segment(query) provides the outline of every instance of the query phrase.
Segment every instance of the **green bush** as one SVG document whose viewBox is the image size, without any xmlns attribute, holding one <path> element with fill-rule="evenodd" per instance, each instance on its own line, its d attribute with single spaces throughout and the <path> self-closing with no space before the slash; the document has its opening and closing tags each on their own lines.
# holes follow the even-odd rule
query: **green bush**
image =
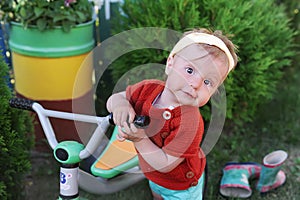
<svg viewBox="0 0 300 200">
<path fill-rule="evenodd" d="M 31 117 L 25 111 L 10 108 L 9 103 L 8 105 L 9 100 L 12 96 L 11 92 L 7 85 L 6 78 L 8 74 L 8 67 L 2 58 L 0 53 L 0 89 L 1 93 L 0 98 L 0 154 L 0 170 L 2 175 L 0 177 L 0 195 L 3 200 L 9 199 L 13 200 L 18 199 L 22 199 L 22 194 L 24 175 L 30 168 L 29 151 L 33 144 L 33 138 L 27 133 L 32 133 L 33 129 L 31 121 Z"/>
<path fill-rule="evenodd" d="M 284 7 L 275 3 L 275 1 L 255 0 L 242 1 L 230 0 L 201 0 L 197 1 L 193 0 L 154 1 L 150 0 L 125 0 L 122 7 L 124 14 L 119 16 L 117 20 L 119 24 L 114 26 L 115 33 L 124 30 L 143 27 L 163 27 L 182 32 L 193 28 L 202 27 L 208 28 L 214 30 L 222 30 L 224 34 L 228 35 L 239 48 L 238 54 L 240 59 L 239 63 L 235 70 L 231 73 L 225 83 L 227 98 L 227 125 L 237 125 L 234 127 L 240 127 L 246 122 L 252 121 L 255 117 L 257 106 L 270 100 L 275 93 L 277 83 L 280 81 L 285 67 L 289 66 L 291 62 L 291 58 L 295 53 L 292 46 L 295 33 L 290 27 L 290 22 L 284 10 Z M 161 51 L 150 49 L 143 49 L 124 55 L 111 66 L 113 76 L 115 81 L 119 79 L 123 74 L 136 66 L 148 63 L 165 63 L 168 52 Z M 205 118 L 209 120 L 209 108 L 205 106 L 202 112 Z"/>
<path fill-rule="evenodd" d="M 284 68 L 290 65 L 292 57 L 295 53 L 292 48 L 294 32 L 290 27 L 289 20 L 285 13 L 284 7 L 278 6 L 273 2 L 260 0 L 252 1 L 221 1 L 213 0 L 206 3 L 205 8 L 210 14 L 214 28 L 223 30 L 234 35 L 233 42 L 239 46 L 239 51 L 240 63 L 237 68 L 226 82 L 226 87 L 228 103 L 228 112 L 227 116 L 237 124 L 241 124 L 245 121 L 252 121 L 255 116 L 257 106 L 270 100 L 275 93 L 277 84 L 280 80 L 282 76 Z"/>
<path fill-rule="evenodd" d="M 295 28 L 299 30 L 300 26 L 300 1 L 298 0 L 277 0 L 277 3 L 280 4 L 284 4 L 286 8 L 286 11 L 288 15 L 292 20 L 292 23 Z"/>
<path fill-rule="evenodd" d="M 169 1 L 161 1 L 141 0 L 137 1 L 133 0 L 125 0 L 122 8 L 125 15 L 119 15 L 119 18 L 114 21 L 118 22 L 122 22 L 114 26 L 112 31 L 115 33 L 136 28 L 147 27 L 151 27 L 168 28 L 179 32 L 189 28 L 198 26 L 198 24 L 206 23 L 203 25 L 208 26 L 205 20 L 199 18 L 200 12 L 198 7 L 199 5 L 193 0 L 179 1 L 181 0 Z M 112 66 L 112 73 L 115 81 L 116 80 L 131 68 L 142 64 L 151 63 L 160 63 L 164 64 L 168 56 L 169 52 L 155 49 L 140 49 L 142 50 L 137 50 L 124 55 Z M 152 38 L 145 38 L 143 34 L 140 39 L 150 41 L 154 39 L 158 40 L 155 42 L 164 42 L 162 40 L 157 39 L 158 36 L 153 35 Z M 127 40 L 128 46 L 135 45 L 137 38 L 133 40 Z"/>
</svg>

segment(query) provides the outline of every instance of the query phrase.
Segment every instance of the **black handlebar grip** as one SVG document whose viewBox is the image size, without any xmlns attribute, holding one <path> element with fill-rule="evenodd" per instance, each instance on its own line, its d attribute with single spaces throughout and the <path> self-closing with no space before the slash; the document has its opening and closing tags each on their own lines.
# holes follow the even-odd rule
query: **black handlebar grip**
<svg viewBox="0 0 300 200">
<path fill-rule="evenodd" d="M 115 125 L 113 118 L 113 113 L 110 113 L 109 116 L 109 122 L 111 125 Z"/>
<path fill-rule="evenodd" d="M 137 128 L 146 128 L 150 123 L 150 118 L 147 116 L 135 116 L 133 123 L 134 123 Z M 114 121 L 113 120 L 113 115 L 111 112 L 109 115 L 109 122 L 111 125 L 115 125 Z"/>
<path fill-rule="evenodd" d="M 33 111 L 32 106 L 34 102 L 34 101 L 26 99 L 18 98 L 13 98 L 9 100 L 9 102 L 10 106 L 16 108 L 20 109 Z"/>
<path fill-rule="evenodd" d="M 150 123 L 150 118 L 147 116 L 135 116 L 134 120 L 133 124 L 134 123 L 137 128 L 146 128 Z"/>
</svg>

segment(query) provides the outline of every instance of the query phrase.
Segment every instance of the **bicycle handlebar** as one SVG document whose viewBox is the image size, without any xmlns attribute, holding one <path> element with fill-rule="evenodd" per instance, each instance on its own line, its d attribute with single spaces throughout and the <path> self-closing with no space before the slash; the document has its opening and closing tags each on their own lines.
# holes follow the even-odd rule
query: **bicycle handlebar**
<svg viewBox="0 0 300 200">
<path fill-rule="evenodd" d="M 45 109 L 38 103 L 34 101 L 26 99 L 18 98 L 12 98 L 9 102 L 10 106 L 16 108 L 20 109 L 33 111 L 37 113 L 41 125 L 43 129 L 48 142 L 51 148 L 54 149 L 58 144 L 54 131 L 48 117 L 58 118 L 62 119 L 69 120 L 84 122 L 97 124 L 97 127 L 83 150 L 81 151 L 79 156 L 82 159 L 86 158 L 94 152 L 100 144 L 100 142 L 107 129 L 110 124 L 114 125 L 113 120 L 113 115 L 111 114 L 107 116 L 103 117 L 94 116 L 65 112 L 51 110 Z M 136 116 L 134 120 L 134 124 L 139 128 L 144 128 L 149 125 L 150 121 L 149 117 L 143 116 Z"/>
<path fill-rule="evenodd" d="M 141 116 L 137 115 L 137 117 L 136 115 L 133 122 L 134 124 L 137 128 L 144 128 L 148 126 L 150 122 L 150 118 L 147 116 Z M 115 125 L 115 124 L 113 120 L 113 113 L 110 113 L 109 116 L 109 122 L 111 125 Z"/>
<path fill-rule="evenodd" d="M 13 98 L 9 100 L 9 102 L 10 106 L 16 108 L 20 109 L 33 111 L 32 107 L 33 103 L 35 103 L 34 101 L 26 99 L 18 98 Z"/>
<path fill-rule="evenodd" d="M 16 98 L 11 98 L 9 102 L 10 106 L 16 108 L 25 110 L 34 111 L 32 107 L 35 102 L 36 101 L 28 100 L 30 99 Z M 144 128 L 148 126 L 150 122 L 150 118 L 147 116 L 135 116 L 134 121 L 133 123 L 139 128 Z M 109 115 L 109 122 L 111 125 L 115 125 L 114 121 L 113 120 L 113 115 L 111 112 Z"/>
</svg>

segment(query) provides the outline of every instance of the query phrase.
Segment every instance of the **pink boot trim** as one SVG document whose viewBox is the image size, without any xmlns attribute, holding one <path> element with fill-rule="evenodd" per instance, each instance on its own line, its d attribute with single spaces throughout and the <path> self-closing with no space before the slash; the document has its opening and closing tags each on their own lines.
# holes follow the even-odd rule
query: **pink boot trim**
<svg viewBox="0 0 300 200">
<path fill-rule="evenodd" d="M 269 191 L 277 188 L 281 186 L 285 183 L 286 179 L 286 177 L 285 173 L 281 170 L 280 170 L 277 175 L 275 181 L 272 185 L 267 185 L 262 187 L 260 192 L 262 193 L 269 192 Z"/>
</svg>

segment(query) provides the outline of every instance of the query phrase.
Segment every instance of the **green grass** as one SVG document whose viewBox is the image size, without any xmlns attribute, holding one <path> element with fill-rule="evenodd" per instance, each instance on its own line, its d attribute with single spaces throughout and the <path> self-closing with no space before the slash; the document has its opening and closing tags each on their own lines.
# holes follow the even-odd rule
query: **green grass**
<svg viewBox="0 0 300 200">
<path fill-rule="evenodd" d="M 262 163 L 262 160 L 265 155 L 275 150 L 280 149 L 287 151 L 289 156 L 282 169 L 286 172 L 287 178 L 286 184 L 282 187 L 263 196 L 255 190 L 255 185 L 257 181 L 252 181 L 253 194 L 250 199 L 260 200 L 258 199 L 270 200 L 278 199 L 295 200 L 300 199 L 300 139 L 298 136 L 300 129 L 300 95 L 299 91 L 300 79 L 300 66 L 288 70 L 280 83 L 272 101 L 267 104 L 260 107 L 255 121 L 249 124 L 242 130 L 235 133 L 223 133 L 217 144 L 208 156 L 210 183 L 208 187 L 209 193 L 208 199 L 224 199 L 218 193 L 219 181 L 222 175 L 221 169 L 224 164 L 229 161 L 250 161 Z"/>
</svg>

